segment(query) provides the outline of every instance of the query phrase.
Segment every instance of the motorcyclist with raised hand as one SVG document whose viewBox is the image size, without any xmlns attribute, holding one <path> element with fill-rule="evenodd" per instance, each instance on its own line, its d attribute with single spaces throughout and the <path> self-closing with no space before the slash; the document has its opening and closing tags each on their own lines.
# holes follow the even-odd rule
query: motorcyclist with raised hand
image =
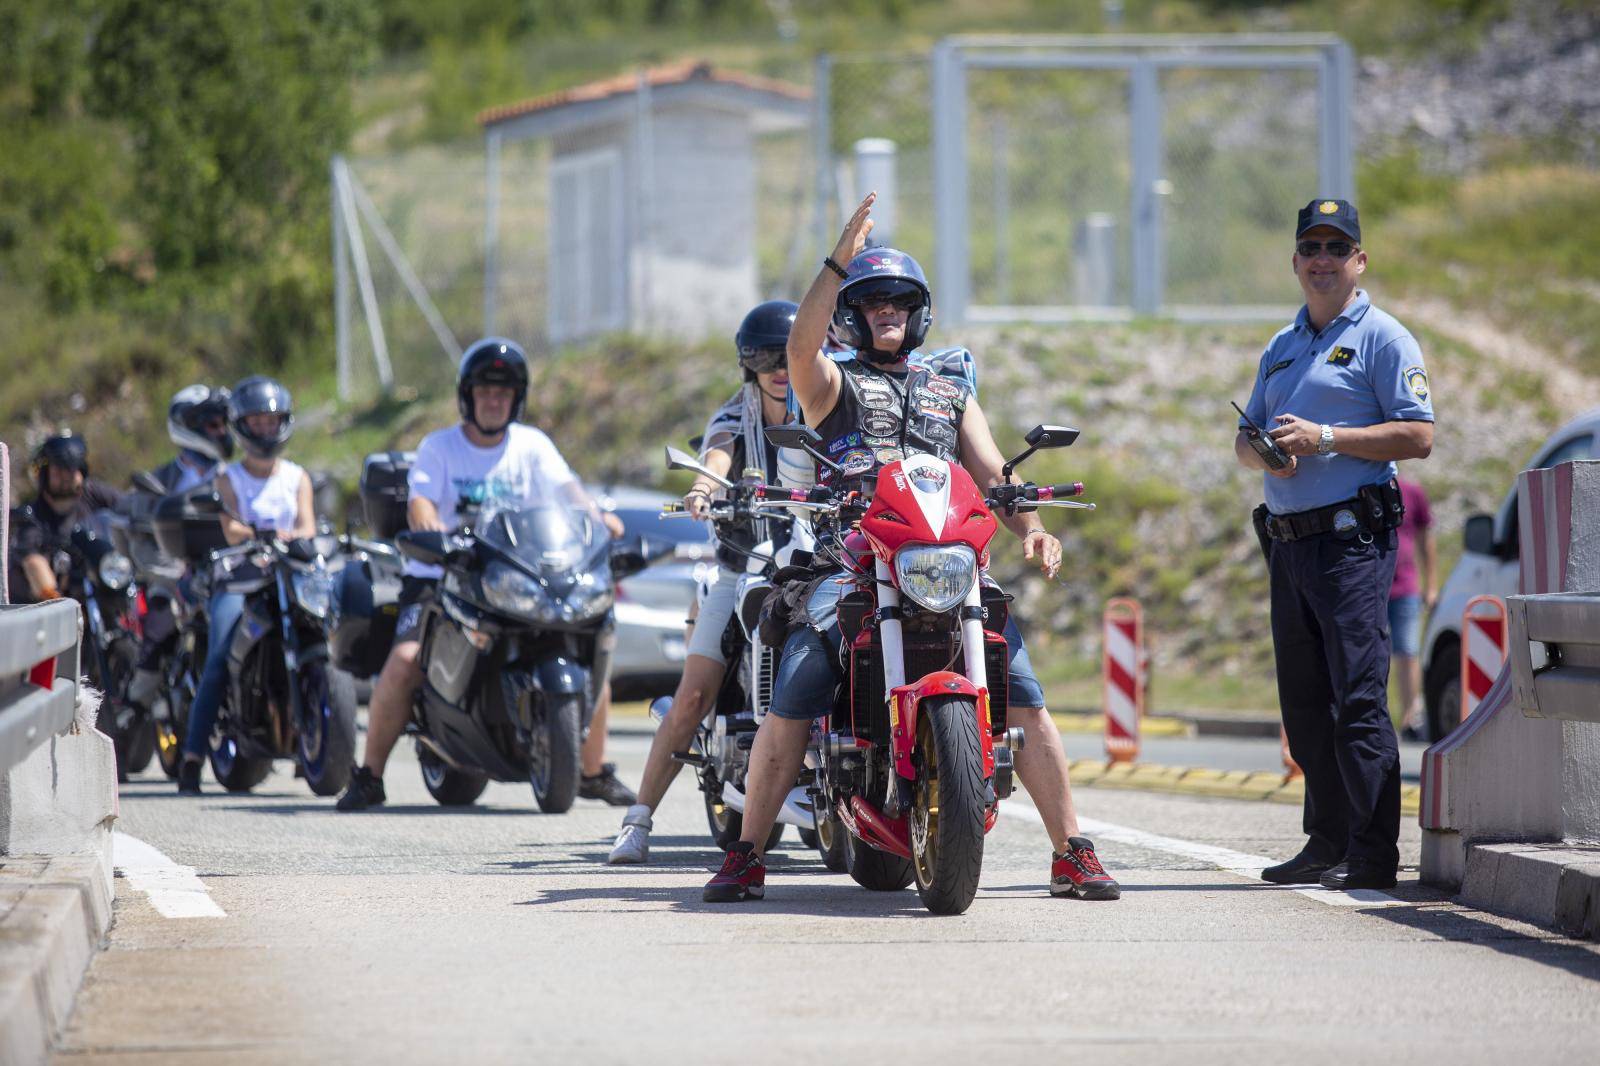
<svg viewBox="0 0 1600 1066">
<path fill-rule="evenodd" d="M 461 422 L 429 433 L 420 444 L 408 480 L 408 526 L 415 531 L 454 531 L 460 524 L 458 503 L 464 495 L 479 497 L 485 509 L 521 508 L 560 497 L 589 510 L 617 537 L 624 531 L 619 518 L 601 512 L 544 431 L 521 422 L 529 386 L 527 359 L 519 344 L 505 338 L 491 337 L 476 341 L 463 355 L 457 371 L 457 403 Z M 363 765 L 354 768 L 351 783 L 336 805 L 341 812 L 366 810 L 386 803 L 383 775 L 389 756 L 411 717 L 414 697 L 423 680 L 419 664 L 422 606 L 434 595 L 441 568 L 406 560 L 394 641 L 369 700 L 369 720 Z M 621 807 L 634 803 L 637 797 L 616 777 L 614 765 L 603 761 L 610 692 L 605 680 L 581 754 L 582 770 L 578 795 Z"/>
<path fill-rule="evenodd" d="M 293 433 L 292 397 L 288 389 L 272 378 L 252 375 L 234 386 L 229 402 L 229 420 L 234 434 L 243 445 L 244 459 L 228 466 L 216 479 L 217 492 L 225 512 L 221 520 L 225 539 L 231 544 L 239 544 L 266 533 L 287 541 L 316 535 L 311 479 L 304 469 L 280 456 Z M 245 594 L 230 591 L 218 580 L 208 604 L 209 636 L 206 661 L 192 706 L 178 776 L 178 792 L 198 795 L 202 760 L 206 754 L 227 683 L 228 654 L 232 635 L 244 611 Z"/>
<path fill-rule="evenodd" d="M 966 387 L 907 364 L 933 320 L 931 295 L 920 267 L 908 254 L 889 248 L 866 248 L 874 193 L 859 204 L 799 307 L 788 345 L 788 369 L 806 423 L 822 436 L 822 447 L 849 476 L 864 476 L 914 451 L 960 462 L 980 488 L 1001 484 L 1004 461 L 976 398 Z M 757 734 L 747 776 L 742 839 L 730 847 L 721 870 L 705 887 L 706 902 L 732 902 L 764 896 L 765 867 L 760 849 L 802 765 L 813 718 L 828 712 L 839 677 L 837 602 L 841 586 L 838 578 L 821 583 L 807 605 L 810 624 L 798 626 L 785 644 L 768 713 Z M 1023 727 L 1026 744 L 1015 754 L 1016 769 L 1042 817 L 1052 848 L 1051 894 L 1091 899 L 1117 899 L 1120 889 L 1097 860 L 1092 842 L 1081 835 L 1069 787 L 1067 761 L 1014 621 L 1005 632 L 1010 654 L 1008 722 Z M 1053 579 L 1061 564 L 1061 546 L 1032 513 L 996 516 L 1023 541 L 1024 556 Z M 856 357 L 839 363 L 822 353 L 830 318 Z"/>
<path fill-rule="evenodd" d="M 702 601 L 689 638 L 684 669 L 670 709 L 657 730 L 646 763 L 637 803 L 628 809 L 608 860 L 611 865 L 647 863 L 653 814 L 681 767 L 671 754 L 685 750 L 720 689 L 727 666 L 722 647 L 723 634 L 733 614 L 738 583 L 745 561 L 735 548 L 755 545 L 720 546 L 717 577 Z M 710 418 L 703 437 L 700 462 L 714 473 L 736 481 L 745 468 L 761 468 L 765 483 L 778 482 L 777 453 L 763 436 L 764 427 L 788 422 L 787 343 L 798 306 L 791 301 L 775 300 L 761 303 L 746 314 L 734 339 L 745 383 Z M 697 518 L 706 517 L 716 485 L 698 475 L 683 498 L 686 511 Z"/>
<path fill-rule="evenodd" d="M 37 491 L 33 499 L 12 511 L 8 583 L 10 600 L 19 604 L 60 598 L 54 557 L 65 545 L 74 528 L 98 510 L 115 508 L 121 498 L 115 490 L 89 477 L 88 445 L 82 436 L 63 429 L 42 441 L 34 452 L 30 466 Z"/>
</svg>

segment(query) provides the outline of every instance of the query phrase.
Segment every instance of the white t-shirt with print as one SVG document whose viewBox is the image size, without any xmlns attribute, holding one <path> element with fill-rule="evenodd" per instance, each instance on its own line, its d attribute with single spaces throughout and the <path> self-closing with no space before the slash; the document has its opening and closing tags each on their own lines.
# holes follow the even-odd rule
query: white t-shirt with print
<svg viewBox="0 0 1600 1066">
<path fill-rule="evenodd" d="M 419 446 L 408 478 L 409 492 L 435 503 L 444 528 L 453 531 L 459 524 L 457 504 L 463 494 L 482 499 L 484 512 L 522 508 L 555 498 L 558 492 L 577 479 L 549 437 L 537 428 L 513 422 L 499 444 L 483 449 L 469 442 L 460 424 L 427 434 Z M 418 577 L 437 578 L 443 569 L 407 559 L 404 573 Z"/>
</svg>

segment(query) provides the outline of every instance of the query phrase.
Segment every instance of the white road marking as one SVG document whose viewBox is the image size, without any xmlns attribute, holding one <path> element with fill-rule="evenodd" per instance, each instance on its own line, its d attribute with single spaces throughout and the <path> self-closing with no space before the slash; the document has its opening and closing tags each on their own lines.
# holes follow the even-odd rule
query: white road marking
<svg viewBox="0 0 1600 1066">
<path fill-rule="evenodd" d="M 1226 872 L 1258 881 L 1262 869 L 1276 864 L 1276 860 L 1207 844 L 1159 835 L 1109 822 L 1080 817 L 1079 822 L 1082 832 L 1096 839 L 1185 857 L 1206 863 Z M 1368 889 L 1337 891 L 1319 887 L 1295 886 L 1291 890 L 1327 905 L 1364 907 L 1400 905 L 1406 903 L 1380 891 Z M 1015 795 L 1000 806 L 1003 813 L 1021 816 L 1042 825 L 1042 817 L 1030 802 L 1021 802 Z M 1279 887 L 1262 882 L 1264 892 Z"/>
<path fill-rule="evenodd" d="M 166 918 L 223 918 L 227 915 L 214 901 L 192 867 L 180 865 L 152 846 L 128 834 L 113 831 L 113 864 L 117 874 L 125 879 L 130 887 L 147 895 L 153 907 Z"/>
</svg>

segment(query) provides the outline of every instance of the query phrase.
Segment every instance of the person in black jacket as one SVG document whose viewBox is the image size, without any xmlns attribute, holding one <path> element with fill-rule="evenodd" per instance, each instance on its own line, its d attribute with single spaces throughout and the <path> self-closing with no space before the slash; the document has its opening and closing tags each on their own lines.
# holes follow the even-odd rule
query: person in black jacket
<svg viewBox="0 0 1600 1066">
<path fill-rule="evenodd" d="M 64 430 L 42 441 L 32 457 L 31 472 L 38 490 L 34 499 L 12 511 L 8 585 L 12 602 L 30 603 L 59 598 L 57 558 L 75 527 L 99 510 L 114 508 L 121 499 L 116 491 L 89 478 L 88 446 L 82 437 Z"/>
</svg>

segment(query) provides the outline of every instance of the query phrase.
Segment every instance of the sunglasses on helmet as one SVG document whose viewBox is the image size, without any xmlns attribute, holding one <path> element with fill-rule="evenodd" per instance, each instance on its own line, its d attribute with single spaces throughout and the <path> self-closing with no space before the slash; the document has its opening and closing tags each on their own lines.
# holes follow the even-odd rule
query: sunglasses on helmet
<svg viewBox="0 0 1600 1066">
<path fill-rule="evenodd" d="M 757 374 L 772 373 L 786 367 L 786 348 L 740 348 L 739 362 L 742 368 Z"/>
</svg>

